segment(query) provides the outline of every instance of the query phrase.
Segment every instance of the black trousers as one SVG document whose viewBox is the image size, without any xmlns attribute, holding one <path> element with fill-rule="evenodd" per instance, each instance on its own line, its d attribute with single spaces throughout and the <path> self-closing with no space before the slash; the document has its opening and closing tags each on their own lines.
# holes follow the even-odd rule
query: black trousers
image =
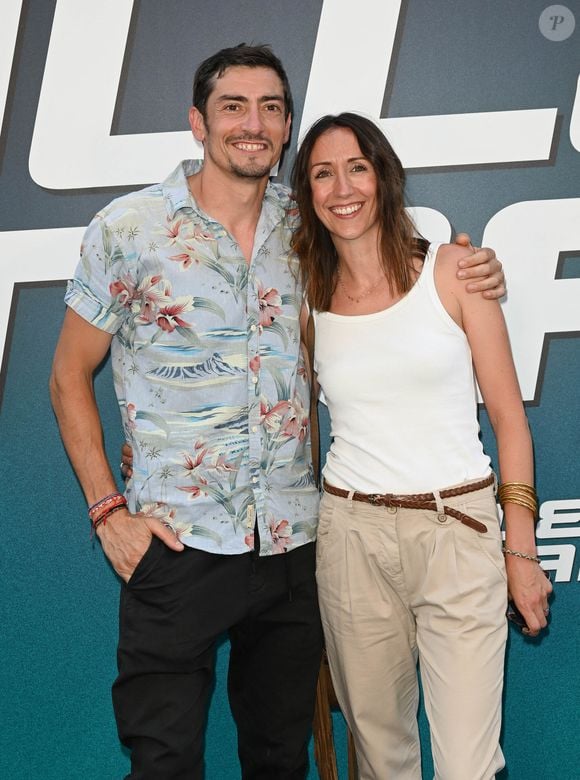
<svg viewBox="0 0 580 780">
<path fill-rule="evenodd" d="M 288 553 L 260 559 L 255 553 L 226 556 L 190 549 L 175 553 L 154 537 L 152 544 L 121 593 L 118 662 L 119 675 L 113 686 L 113 701 L 120 739 L 131 751 L 131 780 L 197 780 L 203 777 L 203 744 L 209 698 L 213 683 L 217 639 L 228 630 L 231 646 L 228 681 L 229 700 L 238 731 L 238 750 L 244 780 L 304 780 L 308 767 L 307 747 L 310 735 L 322 644 L 322 637 L 315 581 L 315 544 L 308 544 Z"/>
</svg>

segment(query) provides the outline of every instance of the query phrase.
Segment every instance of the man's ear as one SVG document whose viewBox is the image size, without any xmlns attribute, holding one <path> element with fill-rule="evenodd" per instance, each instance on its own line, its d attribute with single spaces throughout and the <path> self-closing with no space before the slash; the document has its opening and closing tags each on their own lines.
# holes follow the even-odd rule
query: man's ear
<svg viewBox="0 0 580 780">
<path fill-rule="evenodd" d="M 286 119 L 285 128 L 284 143 L 285 145 L 288 141 L 290 137 L 292 118 L 291 114 L 288 114 L 287 118 Z"/>
<path fill-rule="evenodd" d="M 206 136 L 206 128 L 204 119 L 202 113 L 194 106 L 192 106 L 189 111 L 189 122 L 194 137 L 198 142 L 204 143 Z"/>
</svg>

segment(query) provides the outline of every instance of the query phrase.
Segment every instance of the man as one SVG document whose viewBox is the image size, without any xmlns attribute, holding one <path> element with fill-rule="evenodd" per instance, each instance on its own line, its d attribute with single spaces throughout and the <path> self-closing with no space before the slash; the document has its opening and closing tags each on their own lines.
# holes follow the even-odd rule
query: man
<svg viewBox="0 0 580 780">
<path fill-rule="evenodd" d="M 117 199 L 97 215 L 85 233 L 79 266 L 66 294 L 67 311 L 54 362 L 51 391 L 64 442 L 90 507 L 90 516 L 106 555 L 122 580 L 118 675 L 112 692 L 120 738 L 131 751 L 133 778 L 200 778 L 203 772 L 203 730 L 213 672 L 216 639 L 227 629 L 231 642 L 228 690 L 237 730 L 243 778 L 302 779 L 307 771 L 307 750 L 322 643 L 314 575 L 314 548 L 318 495 L 313 479 L 308 442 L 308 382 L 301 352 L 299 317 L 302 299 L 297 279 L 297 261 L 288 247 L 295 217 L 287 189 L 267 180 L 290 135 L 292 100 L 284 68 L 267 47 L 239 46 L 219 52 L 202 63 L 196 72 L 190 122 L 194 137 L 204 144 L 204 165 L 185 160 L 163 183 Z M 123 425 L 134 452 L 134 472 L 124 498 L 119 494 L 103 448 L 99 416 L 92 389 L 92 374 L 110 348 Z M 467 262 L 493 261 L 493 254 L 482 250 Z M 466 271 L 468 276 L 488 274 L 488 265 Z M 479 283 L 482 290 L 498 283 L 498 275 Z"/>
</svg>

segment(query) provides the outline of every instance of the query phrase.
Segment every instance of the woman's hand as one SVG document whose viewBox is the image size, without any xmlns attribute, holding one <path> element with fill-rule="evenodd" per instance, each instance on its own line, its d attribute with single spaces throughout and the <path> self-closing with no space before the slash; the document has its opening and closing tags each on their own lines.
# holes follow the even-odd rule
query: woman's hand
<svg viewBox="0 0 580 780">
<path fill-rule="evenodd" d="M 521 629 L 527 636 L 537 636 L 542 629 L 547 626 L 547 617 L 549 613 L 548 598 L 552 590 L 552 585 L 538 563 L 511 555 L 505 555 L 508 580 L 508 588 L 510 595 L 526 622 L 527 628 Z"/>
<path fill-rule="evenodd" d="M 125 441 L 122 446 L 121 455 L 121 460 L 120 467 L 122 475 L 125 480 L 129 479 L 132 475 L 133 471 L 132 469 L 133 461 L 133 453 L 132 448 L 129 443 Z"/>
</svg>

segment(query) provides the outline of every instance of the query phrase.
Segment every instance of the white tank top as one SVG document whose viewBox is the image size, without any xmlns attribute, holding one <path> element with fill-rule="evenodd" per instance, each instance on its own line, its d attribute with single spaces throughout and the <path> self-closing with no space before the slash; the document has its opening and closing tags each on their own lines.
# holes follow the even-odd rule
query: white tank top
<svg viewBox="0 0 580 780">
<path fill-rule="evenodd" d="M 465 334 L 446 311 L 436 291 L 434 277 L 435 258 L 439 244 L 431 244 L 421 274 L 407 295 L 388 309 L 368 315 L 348 316 L 316 311 L 315 369 L 330 413 L 332 442 L 323 473 L 326 480 L 335 486 L 367 493 L 411 493 L 431 491 L 486 476 L 490 473 L 490 459 L 484 454 L 479 437 L 476 390 L 470 348 Z"/>
</svg>

